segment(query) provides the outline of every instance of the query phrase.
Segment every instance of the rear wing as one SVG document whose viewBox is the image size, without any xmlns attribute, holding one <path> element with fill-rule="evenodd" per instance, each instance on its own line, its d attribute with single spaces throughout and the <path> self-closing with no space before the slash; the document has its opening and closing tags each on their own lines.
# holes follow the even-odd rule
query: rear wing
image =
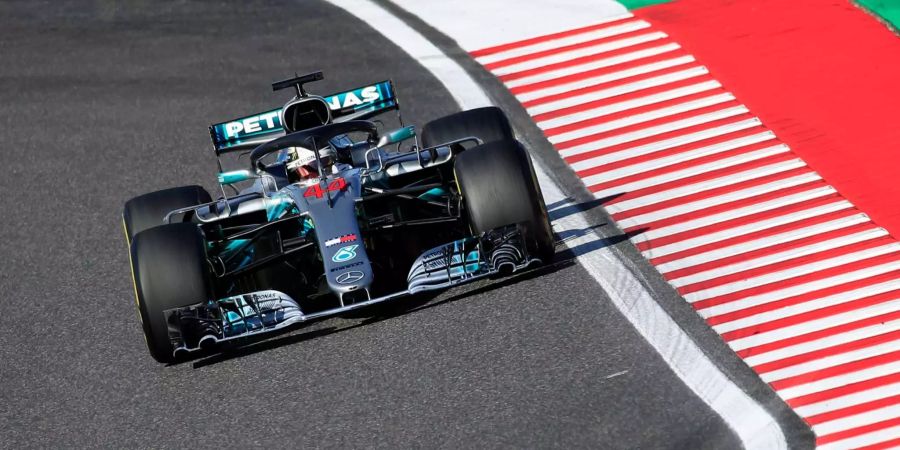
<svg viewBox="0 0 900 450">
<path fill-rule="evenodd" d="M 212 125 L 209 129 L 214 148 L 217 154 L 254 147 L 285 134 L 281 108 L 276 109 Z M 323 97 L 330 108 L 333 122 L 341 122 L 349 120 L 365 119 L 400 107 L 392 82 L 387 80 L 377 83 Z"/>
</svg>

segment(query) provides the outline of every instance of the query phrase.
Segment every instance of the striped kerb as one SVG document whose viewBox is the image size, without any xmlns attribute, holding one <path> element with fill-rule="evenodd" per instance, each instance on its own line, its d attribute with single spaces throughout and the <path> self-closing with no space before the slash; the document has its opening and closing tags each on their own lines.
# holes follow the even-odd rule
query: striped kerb
<svg viewBox="0 0 900 450">
<path fill-rule="evenodd" d="M 504 82 L 595 197 L 600 200 L 637 247 L 669 282 L 751 367 L 815 429 L 820 448 L 898 445 L 900 437 L 900 242 L 874 223 L 829 184 L 716 79 L 713 73 L 661 30 L 629 14 L 585 27 L 470 52 L 472 56 Z"/>
</svg>

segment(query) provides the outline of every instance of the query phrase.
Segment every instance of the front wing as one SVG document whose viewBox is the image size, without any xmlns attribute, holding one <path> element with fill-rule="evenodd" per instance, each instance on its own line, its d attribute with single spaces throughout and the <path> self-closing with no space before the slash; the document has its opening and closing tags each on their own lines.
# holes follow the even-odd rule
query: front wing
<svg viewBox="0 0 900 450">
<path fill-rule="evenodd" d="M 482 236 L 457 240 L 426 251 L 413 264 L 408 277 L 406 290 L 375 298 L 360 301 L 313 313 L 304 313 L 299 303 L 280 291 L 266 290 L 243 294 L 165 311 L 170 339 L 176 354 L 191 352 L 223 342 L 271 333 L 292 325 L 334 315 L 422 292 L 444 289 L 490 276 L 519 271 L 540 260 L 529 256 L 518 228 L 513 226 L 486 233 Z"/>
</svg>

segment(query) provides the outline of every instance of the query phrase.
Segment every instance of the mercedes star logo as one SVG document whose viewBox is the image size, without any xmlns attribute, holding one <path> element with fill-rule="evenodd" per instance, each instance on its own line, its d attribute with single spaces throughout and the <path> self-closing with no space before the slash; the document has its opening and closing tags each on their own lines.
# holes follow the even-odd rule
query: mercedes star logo
<svg viewBox="0 0 900 450">
<path fill-rule="evenodd" d="M 341 284 L 350 284 L 360 280 L 365 276 L 363 272 L 357 271 L 349 271 L 341 274 L 336 277 L 336 281 Z"/>
</svg>

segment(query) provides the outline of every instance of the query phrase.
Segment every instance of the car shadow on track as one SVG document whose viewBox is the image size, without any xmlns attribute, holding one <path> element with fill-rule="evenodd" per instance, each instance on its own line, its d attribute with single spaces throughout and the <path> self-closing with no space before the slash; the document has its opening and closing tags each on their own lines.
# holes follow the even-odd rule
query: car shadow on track
<svg viewBox="0 0 900 450">
<path fill-rule="evenodd" d="M 557 247 L 579 238 L 587 237 L 587 241 L 573 247 L 565 248 L 557 253 L 557 259 L 564 257 L 574 258 L 600 249 L 616 245 L 633 237 L 645 232 L 647 228 L 642 228 L 625 233 L 621 233 L 611 236 L 604 237 L 597 233 L 604 227 L 609 224 L 605 222 L 600 222 L 581 229 L 557 230 Z M 552 222 L 555 222 L 575 214 L 587 212 L 602 206 L 624 194 L 624 193 L 574 204 L 571 197 L 547 205 L 548 212 Z M 584 216 L 589 221 L 597 217 Z"/>
<path fill-rule="evenodd" d="M 570 248 L 566 248 L 557 252 L 557 258 L 565 257 L 571 259 L 590 253 L 594 251 L 613 246 L 620 243 L 628 240 L 633 236 L 644 231 L 638 230 L 632 233 L 626 233 L 604 238 L 597 238 Z M 571 236 L 564 239 L 564 241 L 570 240 L 584 235 L 593 231 L 594 227 L 581 230 L 568 230 L 559 234 L 566 234 L 571 233 Z"/>
<path fill-rule="evenodd" d="M 625 193 L 621 193 L 599 199 L 595 199 L 580 203 L 573 203 L 572 197 L 567 197 L 559 201 L 546 205 L 551 221 L 559 220 L 574 214 L 586 212 L 602 206 L 624 194 Z"/>
</svg>

